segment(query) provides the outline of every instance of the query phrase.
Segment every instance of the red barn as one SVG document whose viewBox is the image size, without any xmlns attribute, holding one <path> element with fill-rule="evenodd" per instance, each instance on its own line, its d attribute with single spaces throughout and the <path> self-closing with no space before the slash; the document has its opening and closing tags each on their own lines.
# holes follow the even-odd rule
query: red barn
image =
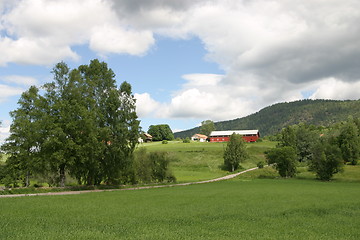
<svg viewBox="0 0 360 240">
<path fill-rule="evenodd" d="M 212 131 L 210 135 L 210 142 L 226 142 L 230 140 L 230 136 L 234 133 L 237 134 L 242 135 L 243 139 L 247 142 L 255 142 L 260 138 L 260 134 L 258 130 L 230 130 L 226 131 Z"/>
</svg>

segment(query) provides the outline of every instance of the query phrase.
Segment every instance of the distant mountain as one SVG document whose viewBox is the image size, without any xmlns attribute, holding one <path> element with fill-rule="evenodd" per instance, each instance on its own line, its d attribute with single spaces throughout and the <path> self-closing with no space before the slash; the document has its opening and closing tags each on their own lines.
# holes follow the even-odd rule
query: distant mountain
<svg viewBox="0 0 360 240">
<path fill-rule="evenodd" d="M 347 100 L 343 101 L 333 100 L 299 100 L 299 101 L 280 103 L 267 107 L 255 113 L 245 117 L 227 121 L 215 122 L 216 130 L 235 130 L 258 129 L 260 132 L 261 136 L 276 134 L 284 127 L 302 122 L 309 124 L 327 126 L 334 123 L 345 120 L 351 115 L 355 118 L 360 118 L 360 100 Z M 195 134 L 199 133 L 200 127 L 196 127 L 185 131 L 178 132 L 174 134 L 176 138 L 183 138 L 190 137 Z"/>
</svg>

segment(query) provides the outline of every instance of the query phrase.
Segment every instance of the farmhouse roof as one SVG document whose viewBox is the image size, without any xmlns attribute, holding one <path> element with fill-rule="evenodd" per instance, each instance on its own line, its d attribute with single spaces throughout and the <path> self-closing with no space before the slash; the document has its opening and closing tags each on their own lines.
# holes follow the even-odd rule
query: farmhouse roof
<svg viewBox="0 0 360 240">
<path fill-rule="evenodd" d="M 144 133 L 144 136 L 148 138 L 152 138 L 152 136 L 150 134 L 146 133 Z"/>
<path fill-rule="evenodd" d="M 200 134 L 196 134 L 192 137 L 196 136 L 200 138 L 202 138 L 206 139 L 208 137 L 206 135 Z"/>
<path fill-rule="evenodd" d="M 227 131 L 212 131 L 210 135 L 210 137 L 215 136 L 229 136 L 233 134 L 234 133 L 242 135 L 255 135 L 259 133 L 259 131 L 257 130 L 229 130 Z"/>
</svg>

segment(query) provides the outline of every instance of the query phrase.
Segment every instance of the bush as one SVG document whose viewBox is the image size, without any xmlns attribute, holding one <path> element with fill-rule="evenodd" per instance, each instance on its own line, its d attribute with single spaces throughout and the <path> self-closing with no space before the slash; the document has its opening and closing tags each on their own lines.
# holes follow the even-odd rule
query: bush
<svg viewBox="0 0 360 240">
<path fill-rule="evenodd" d="M 170 160 L 170 158 L 168 154 L 164 152 L 155 152 L 147 153 L 145 148 L 140 148 L 135 157 L 134 162 L 134 167 L 135 177 L 137 182 L 145 183 L 158 182 L 175 182 L 176 180 L 175 176 L 171 172 L 168 167 Z"/>
<path fill-rule="evenodd" d="M 274 164 L 275 169 L 276 169 L 281 177 L 292 177 L 295 175 L 296 171 L 296 162 L 297 156 L 295 151 L 293 147 L 285 146 L 287 147 L 281 147 L 273 149 L 272 149 L 266 153 L 266 157 L 268 161 L 269 164 Z"/>
<path fill-rule="evenodd" d="M 257 163 L 257 167 L 260 169 L 264 167 L 264 163 L 265 162 L 261 161 Z"/>
<path fill-rule="evenodd" d="M 168 141 L 167 140 L 163 140 L 162 143 L 163 144 L 168 144 Z"/>
<path fill-rule="evenodd" d="M 183 143 L 190 143 L 190 138 L 186 137 L 188 138 L 183 139 Z"/>
</svg>

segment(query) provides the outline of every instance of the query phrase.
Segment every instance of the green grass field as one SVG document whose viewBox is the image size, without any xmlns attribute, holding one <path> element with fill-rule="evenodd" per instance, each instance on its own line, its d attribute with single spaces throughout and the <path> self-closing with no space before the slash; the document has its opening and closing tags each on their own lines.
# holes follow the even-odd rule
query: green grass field
<svg viewBox="0 0 360 240">
<path fill-rule="evenodd" d="M 194 142 L 189 143 L 175 142 L 170 142 L 167 144 L 161 144 L 161 142 L 150 143 L 143 144 L 139 147 L 144 147 L 149 151 L 161 151 L 168 152 L 173 160 L 170 164 L 170 167 L 177 179 L 177 182 L 190 182 L 202 180 L 206 180 L 226 175 L 228 172 L 221 169 L 221 165 L 223 164 L 223 153 L 227 143 L 212 143 L 204 142 L 206 143 Z M 251 168 L 256 166 L 257 162 L 261 161 L 265 161 L 264 155 L 264 151 L 275 146 L 276 142 L 261 142 L 257 143 L 251 143 L 247 144 L 247 148 L 251 157 L 240 165 L 245 169 Z"/>
<path fill-rule="evenodd" d="M 80 195 L 28 197 L 0 199 L 0 217 L 1 239 L 360 239 L 360 190 L 359 183 L 335 181 L 331 182 L 323 182 L 312 180 L 286 179 L 261 179 L 242 177 L 230 181 L 171 188 L 95 193 L 89 193 Z"/>
<path fill-rule="evenodd" d="M 307 171 L 305 167 L 299 167 L 296 179 L 281 179 L 275 170 L 269 167 L 246 173 L 234 179 L 220 182 L 186 186 L 140 190 L 87 193 L 79 195 L 20 197 L 14 198 L 0 198 L 0 239 L 308 239 L 360 239 L 360 166 L 345 166 L 344 172 L 336 175 L 332 181 L 326 182 L 315 180 L 315 175 Z M 188 179 L 197 180 L 225 175 L 218 167 L 222 162 L 223 144 L 197 143 L 186 144 L 178 143 L 160 144 L 152 143 L 145 146 L 150 151 L 168 151 L 176 161 L 171 162 L 171 167 L 182 181 Z M 271 147 L 273 143 L 265 142 L 247 145 L 252 157 L 243 164 L 246 168 L 254 166 L 258 161 L 263 160 L 263 151 Z"/>
</svg>

